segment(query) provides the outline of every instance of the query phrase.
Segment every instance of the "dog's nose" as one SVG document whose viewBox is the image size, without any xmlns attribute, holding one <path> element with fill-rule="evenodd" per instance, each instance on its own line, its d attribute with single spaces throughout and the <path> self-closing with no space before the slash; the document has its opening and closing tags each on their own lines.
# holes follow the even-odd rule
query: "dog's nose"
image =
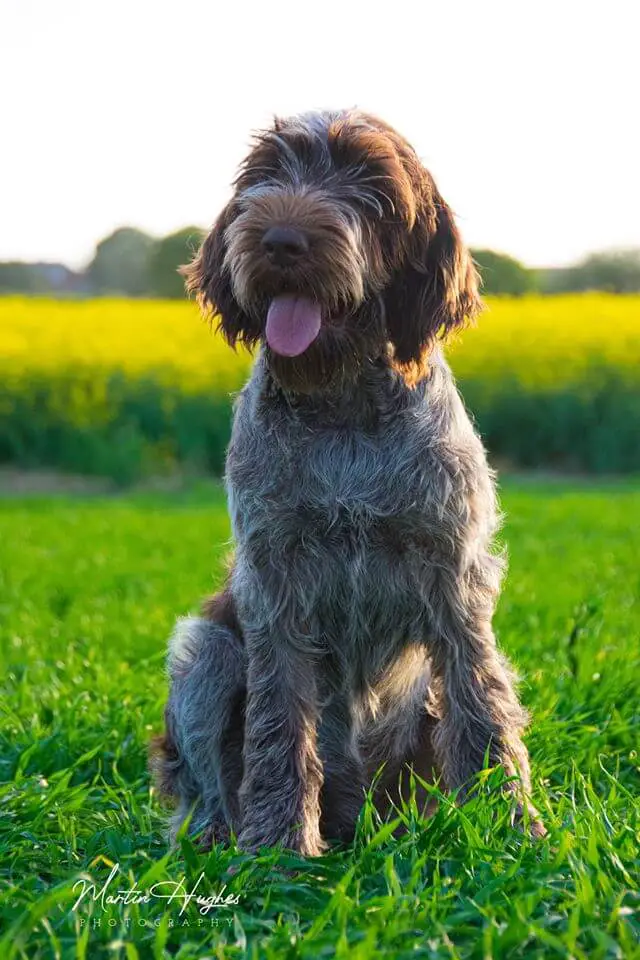
<svg viewBox="0 0 640 960">
<path fill-rule="evenodd" d="M 273 226 L 266 231 L 262 238 L 261 244 L 269 260 L 278 265 L 286 265 L 294 263 L 306 254 L 309 249 L 309 242 L 305 234 L 296 228 L 283 226 Z"/>
</svg>

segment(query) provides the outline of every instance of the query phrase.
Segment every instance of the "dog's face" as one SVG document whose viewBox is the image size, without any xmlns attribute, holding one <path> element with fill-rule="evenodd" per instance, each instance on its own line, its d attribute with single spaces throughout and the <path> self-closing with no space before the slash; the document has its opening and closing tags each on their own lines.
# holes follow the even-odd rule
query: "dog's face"
<svg viewBox="0 0 640 960">
<path fill-rule="evenodd" d="M 283 387 L 308 392 L 333 387 L 338 381 L 354 377 L 366 359 L 376 359 L 391 346 L 395 364 L 402 370 L 421 363 L 436 337 L 460 325 L 480 310 L 476 271 L 461 240 L 450 211 L 410 145 L 390 127 L 367 114 L 351 112 L 311 114 L 275 122 L 273 127 L 259 135 L 236 180 L 234 196 L 218 219 L 193 263 L 185 269 L 189 290 L 196 291 L 204 307 L 218 314 L 220 328 L 230 344 L 265 342 L 271 370 Z"/>
</svg>

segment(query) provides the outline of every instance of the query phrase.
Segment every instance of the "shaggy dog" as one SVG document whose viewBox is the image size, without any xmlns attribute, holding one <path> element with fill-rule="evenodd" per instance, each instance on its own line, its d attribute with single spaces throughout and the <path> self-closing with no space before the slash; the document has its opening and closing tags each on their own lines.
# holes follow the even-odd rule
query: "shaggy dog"
<svg viewBox="0 0 640 960">
<path fill-rule="evenodd" d="M 161 790 L 177 799 L 174 832 L 192 810 L 191 829 L 210 843 L 226 839 L 231 828 L 246 851 L 280 843 L 305 855 L 319 854 L 328 840 L 349 840 L 366 792 L 382 766 L 374 792 L 382 812 L 397 794 L 407 767 L 462 796 L 486 761 L 507 771 L 515 812 L 535 834 L 544 831 L 528 801 L 529 763 L 521 737 L 527 717 L 517 698 L 508 664 L 497 649 L 491 623 L 503 565 L 490 547 L 498 519 L 491 470 L 436 342 L 480 311 L 477 274 L 446 203 L 410 145 L 388 125 L 367 114 L 349 111 L 306 114 L 281 121 L 259 135 L 235 182 L 235 191 L 185 275 L 204 308 L 214 313 L 229 344 L 260 345 L 252 375 L 237 400 L 225 475 L 236 550 L 227 585 L 195 616 L 179 621 L 169 649 L 170 692 L 164 736 L 153 745 L 153 763 Z"/>
</svg>

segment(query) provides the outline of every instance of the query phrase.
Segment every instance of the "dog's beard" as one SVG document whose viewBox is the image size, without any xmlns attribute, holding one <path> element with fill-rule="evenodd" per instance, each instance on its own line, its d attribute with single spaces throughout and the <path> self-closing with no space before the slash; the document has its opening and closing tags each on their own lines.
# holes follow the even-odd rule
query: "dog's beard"
<svg viewBox="0 0 640 960">
<path fill-rule="evenodd" d="M 280 386 L 287 391 L 307 394 L 338 391 L 356 380 L 364 367 L 385 353 L 387 339 L 383 313 L 376 300 L 366 300 L 348 315 L 335 320 L 330 319 L 324 322 L 318 336 L 303 353 L 297 356 L 288 357 L 278 354 L 267 345 L 265 351 L 270 370 Z"/>
</svg>

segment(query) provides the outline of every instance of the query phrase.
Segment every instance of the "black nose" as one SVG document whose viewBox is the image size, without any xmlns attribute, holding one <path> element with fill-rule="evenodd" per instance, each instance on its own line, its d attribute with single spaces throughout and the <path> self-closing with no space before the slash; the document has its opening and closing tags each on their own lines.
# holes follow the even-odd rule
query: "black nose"
<svg viewBox="0 0 640 960">
<path fill-rule="evenodd" d="M 262 238 L 261 244 L 269 259 L 278 266 L 293 264 L 307 253 L 309 249 L 309 243 L 305 234 L 296 228 L 283 226 L 273 226 L 266 231 Z"/>
</svg>

